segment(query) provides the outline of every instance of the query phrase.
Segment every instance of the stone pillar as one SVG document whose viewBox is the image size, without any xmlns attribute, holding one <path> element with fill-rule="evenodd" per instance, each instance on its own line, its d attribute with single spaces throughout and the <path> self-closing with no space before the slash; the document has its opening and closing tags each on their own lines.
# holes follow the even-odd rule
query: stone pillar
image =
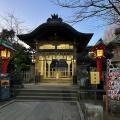
<svg viewBox="0 0 120 120">
<path fill-rule="evenodd" d="M 70 77 L 70 65 L 71 61 L 67 61 L 68 67 L 68 77 Z"/>
<path fill-rule="evenodd" d="M 50 77 L 50 69 L 51 61 L 47 61 L 48 65 L 48 77 Z"/>
<path fill-rule="evenodd" d="M 41 68 L 41 72 L 40 70 L 42 77 L 43 75 L 43 57 L 41 57 L 41 62 L 40 60 L 41 66 L 40 65 Z"/>
<path fill-rule="evenodd" d="M 44 73 L 44 78 L 46 78 L 46 60 L 44 60 L 44 67 L 43 65 Z"/>
</svg>

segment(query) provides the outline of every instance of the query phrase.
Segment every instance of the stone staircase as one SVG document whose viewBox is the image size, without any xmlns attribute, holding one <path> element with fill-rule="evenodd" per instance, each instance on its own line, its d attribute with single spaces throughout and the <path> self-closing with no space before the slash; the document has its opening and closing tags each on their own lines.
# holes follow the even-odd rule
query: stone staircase
<svg viewBox="0 0 120 120">
<path fill-rule="evenodd" d="M 73 83 L 73 79 L 71 78 L 46 78 L 44 79 L 43 79 L 39 82 L 44 83 L 71 83 L 72 84 Z"/>
<path fill-rule="evenodd" d="M 61 89 L 63 88 L 59 89 L 58 87 L 54 87 L 52 86 L 50 87 L 45 87 L 40 89 L 39 87 L 39 89 L 35 89 L 31 87 L 31 90 L 29 86 L 29 89 L 22 88 L 24 89 L 12 89 L 12 94 L 14 95 L 14 99 L 17 100 L 59 100 L 64 101 L 62 100 L 67 101 L 78 101 L 78 91 L 73 89 L 70 88 L 72 87 L 65 89 Z"/>
</svg>

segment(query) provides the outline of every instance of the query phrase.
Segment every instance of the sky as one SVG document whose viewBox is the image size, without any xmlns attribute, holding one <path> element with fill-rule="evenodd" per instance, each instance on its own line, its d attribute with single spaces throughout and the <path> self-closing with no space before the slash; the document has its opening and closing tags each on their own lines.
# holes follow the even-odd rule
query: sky
<svg viewBox="0 0 120 120">
<path fill-rule="evenodd" d="M 61 6 L 57 6 L 53 3 L 49 1 L 51 0 L 0 0 L 0 15 L 4 16 L 5 14 L 5 12 L 12 13 L 14 12 L 14 15 L 19 18 L 23 21 L 24 21 L 24 25 L 28 28 L 32 30 L 33 30 L 41 24 L 46 22 L 46 21 L 50 16 L 51 18 L 51 14 L 57 14 L 67 23 L 66 21 L 71 14 L 72 12 L 69 10 L 65 8 L 59 7 Z M 100 24 L 101 22 L 98 20 L 85 20 L 87 21 L 80 22 L 74 25 L 70 24 L 73 28 L 82 33 L 94 33 L 94 34 L 88 45 L 95 45 L 100 38 L 103 38 L 105 28 L 103 26 L 102 28 L 96 27 L 95 26 Z"/>
</svg>

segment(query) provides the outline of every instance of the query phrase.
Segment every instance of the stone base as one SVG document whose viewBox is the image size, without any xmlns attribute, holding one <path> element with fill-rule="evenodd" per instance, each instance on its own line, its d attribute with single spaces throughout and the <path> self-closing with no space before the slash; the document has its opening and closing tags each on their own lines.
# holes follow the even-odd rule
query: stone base
<svg viewBox="0 0 120 120">
<path fill-rule="evenodd" d="M 85 114 L 86 120 L 103 120 L 103 107 L 99 105 L 95 105 L 88 103 L 86 103 L 85 106 Z"/>
<path fill-rule="evenodd" d="M 116 100 L 114 100 L 109 97 L 108 104 L 108 108 L 109 112 L 116 114 L 120 114 L 120 101 Z M 104 94 L 103 98 L 104 108 L 106 107 L 106 96 Z"/>
<path fill-rule="evenodd" d="M 120 101 L 114 100 L 110 100 L 109 103 L 110 111 L 114 113 L 119 113 L 120 115 Z"/>
</svg>

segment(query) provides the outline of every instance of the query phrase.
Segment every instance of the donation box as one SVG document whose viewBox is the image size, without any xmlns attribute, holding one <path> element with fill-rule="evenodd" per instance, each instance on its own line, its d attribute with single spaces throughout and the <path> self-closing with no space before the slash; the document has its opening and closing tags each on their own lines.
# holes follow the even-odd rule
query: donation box
<svg viewBox="0 0 120 120">
<path fill-rule="evenodd" d="M 10 83 L 9 74 L 7 73 L 3 74 L 0 74 L 0 99 L 1 101 L 10 100 L 11 97 L 10 92 Z"/>
</svg>

